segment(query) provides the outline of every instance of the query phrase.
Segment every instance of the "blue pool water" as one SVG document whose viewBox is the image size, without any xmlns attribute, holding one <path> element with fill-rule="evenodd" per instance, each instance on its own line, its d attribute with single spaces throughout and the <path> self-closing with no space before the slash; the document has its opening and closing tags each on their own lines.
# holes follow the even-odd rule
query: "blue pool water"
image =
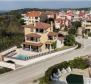
<svg viewBox="0 0 91 84">
<path fill-rule="evenodd" d="M 21 55 L 19 55 L 14 58 L 22 60 L 26 60 L 30 59 L 30 56 L 19 54 Z"/>
</svg>

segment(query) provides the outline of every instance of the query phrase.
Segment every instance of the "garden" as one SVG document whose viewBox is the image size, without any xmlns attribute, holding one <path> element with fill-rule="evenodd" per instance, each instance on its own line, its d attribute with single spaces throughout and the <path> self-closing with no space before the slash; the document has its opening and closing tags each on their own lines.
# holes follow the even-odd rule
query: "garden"
<svg viewBox="0 0 91 84">
<path fill-rule="evenodd" d="M 58 69 L 60 69 L 60 72 L 64 67 L 64 69 L 68 67 L 70 67 L 72 70 L 72 68 L 81 69 L 83 70 L 89 67 L 89 64 L 87 63 L 87 59 L 84 59 L 79 57 L 77 58 L 73 59 L 75 60 L 65 61 L 63 62 L 55 65 L 51 67 L 45 72 L 45 76 L 41 78 L 40 79 L 40 84 L 51 84 L 51 78 L 50 78 L 53 73 L 57 73 Z M 71 84 L 70 82 L 69 84 Z"/>
</svg>

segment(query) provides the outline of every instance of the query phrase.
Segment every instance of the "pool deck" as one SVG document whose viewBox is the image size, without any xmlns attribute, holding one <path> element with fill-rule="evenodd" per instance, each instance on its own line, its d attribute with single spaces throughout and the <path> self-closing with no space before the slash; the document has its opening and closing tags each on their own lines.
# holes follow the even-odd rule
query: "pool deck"
<svg viewBox="0 0 91 84">
<path fill-rule="evenodd" d="M 66 83 L 66 77 L 70 74 L 83 75 L 85 77 L 89 77 L 89 75 L 88 68 L 83 70 L 79 69 L 72 69 L 72 71 L 71 72 L 63 73 L 62 74 L 60 78 L 61 81 L 65 81 Z"/>
<path fill-rule="evenodd" d="M 39 53 L 35 52 L 27 51 L 22 49 L 18 49 L 15 51 L 19 54 L 30 56 L 32 56 L 37 54 Z"/>
</svg>

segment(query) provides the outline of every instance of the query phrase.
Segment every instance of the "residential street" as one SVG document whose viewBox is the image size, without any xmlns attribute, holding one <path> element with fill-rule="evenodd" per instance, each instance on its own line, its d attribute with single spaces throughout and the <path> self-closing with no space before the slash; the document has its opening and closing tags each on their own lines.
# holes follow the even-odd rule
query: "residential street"
<svg viewBox="0 0 91 84">
<path fill-rule="evenodd" d="M 82 48 L 71 51 L 64 54 L 61 54 L 57 56 L 44 60 L 42 60 L 42 61 L 35 64 L 30 65 L 20 69 L 13 71 L 12 71 L 8 73 L 6 73 L 0 76 L 0 84 L 31 84 L 27 82 L 29 82 L 36 78 L 37 77 L 43 74 L 44 74 L 44 73 L 48 68 L 49 67 L 55 64 L 59 63 L 63 61 L 70 60 L 76 57 L 81 56 L 87 55 L 91 54 L 91 39 L 83 39 L 77 38 L 77 42 L 78 41 L 83 44 Z"/>
</svg>

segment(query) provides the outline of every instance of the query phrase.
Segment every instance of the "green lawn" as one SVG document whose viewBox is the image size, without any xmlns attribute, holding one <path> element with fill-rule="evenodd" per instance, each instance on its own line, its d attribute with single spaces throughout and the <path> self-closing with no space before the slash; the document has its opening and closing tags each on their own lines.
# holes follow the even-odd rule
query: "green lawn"
<svg viewBox="0 0 91 84">
<path fill-rule="evenodd" d="M 67 49 L 74 47 L 76 46 L 64 46 L 61 48 L 56 48 L 55 51 L 59 51 Z"/>
</svg>

